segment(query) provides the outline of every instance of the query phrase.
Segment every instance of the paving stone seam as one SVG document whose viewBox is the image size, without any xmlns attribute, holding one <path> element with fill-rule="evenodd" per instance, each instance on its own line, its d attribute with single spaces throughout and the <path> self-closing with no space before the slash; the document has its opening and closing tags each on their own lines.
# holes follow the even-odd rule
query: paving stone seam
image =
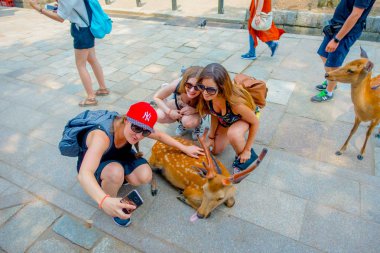
<svg viewBox="0 0 380 253">
<path fill-rule="evenodd" d="M 225 213 L 230 216 L 234 216 L 233 217 L 246 223 L 249 223 L 262 229 L 286 238 L 293 241 L 304 245 L 308 247 L 313 248 L 319 251 L 322 251 L 322 249 L 320 249 L 312 245 L 309 245 L 302 241 L 300 241 L 300 235 L 299 237 L 297 240 L 291 237 L 289 237 L 280 233 L 277 231 L 272 230 L 259 224 L 257 224 L 251 221 L 249 221 L 233 215 L 229 213 L 222 210 L 214 210 L 214 212 L 216 211 L 220 211 Z M 305 217 L 305 211 L 303 214 L 301 229 L 300 232 L 301 235 L 302 229 L 302 227 L 304 223 Z M 301 198 L 300 197 L 290 194 L 288 194 L 297 198 Z M 306 199 L 306 204 L 313 201 L 307 200 Z M 322 205 L 319 203 L 317 203 L 317 205 Z M 332 207 L 328 206 L 326 207 L 330 208 Z M 333 208 L 331 208 L 335 210 L 337 209 Z M 306 206 L 305 209 L 306 211 Z M 336 210 L 339 211 L 341 210 Z"/>
<path fill-rule="evenodd" d="M 54 220 L 50 226 L 45 229 L 45 231 L 40 234 L 36 239 L 36 240 L 31 243 L 31 245 L 30 245 L 26 248 L 25 252 L 29 252 L 27 251 L 32 248 L 35 244 L 39 242 L 42 237 L 43 239 L 44 234 L 48 232 L 49 230 L 53 231 L 52 228 L 52 227 L 63 214 L 60 215 Z M 63 238 L 68 241 L 70 241 L 56 233 L 54 234 L 56 235 Z M 58 208 L 54 206 L 53 208 Z"/>
<path fill-rule="evenodd" d="M 141 235 L 144 235 L 143 239 L 146 236 L 150 238 L 154 238 L 154 239 L 163 243 L 163 245 L 168 247 L 171 249 L 175 248 L 177 250 L 178 248 L 178 252 L 190 252 L 183 248 L 181 246 L 174 243 L 158 236 L 140 227 L 134 227 L 133 230 Z M 101 230 L 103 229 L 95 224 L 94 223 L 94 227 L 98 228 L 100 230 L 104 233 L 110 236 L 114 237 L 140 251 L 145 252 L 143 248 L 140 248 L 137 242 L 133 240 L 131 241 L 123 240 L 123 239 L 121 234 L 116 234 L 116 235 L 108 233 L 107 231 Z"/>
<path fill-rule="evenodd" d="M 0 160 L 1 161 L 6 164 L 7 164 L 12 167 L 16 170 L 26 174 L 37 181 L 39 181 L 47 185 L 52 188 L 53 188 L 58 192 L 60 192 L 73 198 L 81 202 L 86 205 L 91 206 L 89 207 L 95 208 L 78 198 L 59 189 L 42 179 L 37 178 L 24 171 L 19 169 L 15 166 L 10 165 L 6 162 L 2 160 Z M 32 185 L 26 188 L 24 186 L 12 181 L 12 183 L 23 189 L 27 192 L 34 196 L 38 199 L 47 203 L 49 203 L 54 206 L 54 207 L 59 209 L 62 210 L 62 208 L 58 206 L 54 203 L 48 200 L 46 197 L 39 194 L 35 192 L 30 190 L 31 186 L 32 188 L 34 186 Z M 68 213 L 80 219 L 82 219 L 83 218 L 79 217 L 74 213 L 68 211 L 68 210 L 64 210 Z"/>
<path fill-rule="evenodd" d="M 18 213 L 27 205 L 25 204 L 21 204 L 21 208 L 18 210 L 12 215 L 7 219 L 9 220 L 6 220 L 1 226 L 0 224 L 0 228 L 1 228 L 10 220 Z M 0 209 L 0 210 L 4 210 L 2 209 Z M 7 209 L 6 207 L 5 209 Z M 1 246 L 0 248 L 1 250 Z"/>
<path fill-rule="evenodd" d="M 320 173 L 326 173 L 326 170 L 331 170 L 328 173 L 336 176 L 352 180 L 361 183 L 374 186 L 380 188 L 380 177 L 363 173 L 359 173 L 343 167 L 339 167 L 339 172 L 336 171 L 336 170 L 324 168 L 324 171 L 318 169 L 318 163 L 322 163 L 334 166 L 334 165 L 317 160 L 296 155 L 297 157 L 302 158 L 304 158 L 312 161 L 316 164 L 310 168 Z M 295 155 L 290 153 L 286 150 L 279 147 L 273 146 L 272 140 L 268 145 L 262 144 L 262 145 L 266 146 L 270 153 L 270 149 L 272 149 L 278 151 L 289 153 L 291 155 Z M 262 143 L 256 142 L 260 145 Z"/>
</svg>

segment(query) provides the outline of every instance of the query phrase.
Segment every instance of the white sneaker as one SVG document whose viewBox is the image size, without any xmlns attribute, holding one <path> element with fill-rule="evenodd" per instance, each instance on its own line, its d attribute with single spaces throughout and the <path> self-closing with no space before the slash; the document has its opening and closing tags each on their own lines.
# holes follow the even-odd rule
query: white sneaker
<svg viewBox="0 0 380 253">
<path fill-rule="evenodd" d="M 198 139 L 197 138 L 198 135 L 201 136 L 204 134 L 204 129 L 202 125 L 202 123 L 200 123 L 194 130 L 192 133 L 192 138 L 194 141 Z"/>
<path fill-rule="evenodd" d="M 186 132 L 187 131 L 182 124 L 183 123 L 179 123 L 179 124 L 175 131 L 176 136 L 183 136 Z"/>
</svg>

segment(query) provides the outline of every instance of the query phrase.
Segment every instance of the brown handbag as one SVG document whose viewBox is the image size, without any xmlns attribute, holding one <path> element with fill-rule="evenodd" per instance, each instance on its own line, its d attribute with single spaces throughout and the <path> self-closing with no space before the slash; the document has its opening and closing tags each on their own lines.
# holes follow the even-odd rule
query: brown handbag
<svg viewBox="0 0 380 253">
<path fill-rule="evenodd" d="M 234 79 L 233 82 L 234 80 L 235 85 L 239 85 L 241 86 L 250 93 L 256 105 L 260 107 L 261 108 L 265 107 L 266 103 L 266 100 L 268 89 L 265 82 L 261 80 L 258 80 L 253 77 L 243 74 L 237 74 Z"/>
</svg>

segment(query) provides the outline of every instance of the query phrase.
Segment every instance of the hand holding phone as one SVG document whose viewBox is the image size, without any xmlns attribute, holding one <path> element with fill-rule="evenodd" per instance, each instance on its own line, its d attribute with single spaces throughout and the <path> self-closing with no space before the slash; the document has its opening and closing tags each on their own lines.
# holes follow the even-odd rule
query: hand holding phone
<svg viewBox="0 0 380 253">
<path fill-rule="evenodd" d="M 45 9 L 48 10 L 55 11 L 59 8 L 58 7 L 57 5 L 49 4 L 45 4 Z"/>
<path fill-rule="evenodd" d="M 135 210 L 140 206 L 143 204 L 143 200 L 139 194 L 137 190 L 133 190 L 130 192 L 124 197 L 119 201 L 122 203 L 127 203 L 131 205 L 135 206 L 135 209 L 125 209 L 127 208 L 122 209 L 124 213 L 129 214 L 133 212 Z"/>
</svg>

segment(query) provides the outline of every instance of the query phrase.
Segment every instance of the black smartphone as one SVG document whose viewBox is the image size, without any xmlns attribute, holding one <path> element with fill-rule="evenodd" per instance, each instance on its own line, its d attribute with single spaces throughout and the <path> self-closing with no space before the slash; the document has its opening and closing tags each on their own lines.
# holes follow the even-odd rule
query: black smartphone
<svg viewBox="0 0 380 253">
<path fill-rule="evenodd" d="M 124 207 L 123 211 L 124 213 L 129 214 L 133 212 L 135 210 L 140 206 L 143 204 L 143 200 L 141 196 L 139 194 L 137 190 L 132 190 L 132 191 L 128 193 L 125 197 L 122 198 L 120 202 L 123 203 L 127 203 L 136 207 L 136 209 L 125 209 Z"/>
</svg>

